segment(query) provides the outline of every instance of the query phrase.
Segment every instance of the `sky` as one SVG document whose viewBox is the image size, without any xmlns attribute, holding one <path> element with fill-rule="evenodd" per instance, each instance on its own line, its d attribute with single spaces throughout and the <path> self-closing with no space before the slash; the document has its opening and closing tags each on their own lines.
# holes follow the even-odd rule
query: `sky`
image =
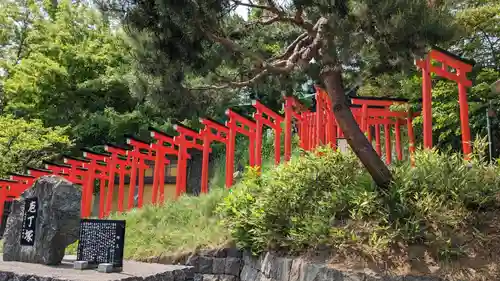
<svg viewBox="0 0 500 281">
<path fill-rule="evenodd" d="M 248 19 L 248 12 L 249 8 L 240 5 L 240 6 L 237 7 L 235 11 L 236 13 L 246 20 Z M 245 0 L 241 2 L 248 3 L 248 1 L 246 0 Z"/>
</svg>

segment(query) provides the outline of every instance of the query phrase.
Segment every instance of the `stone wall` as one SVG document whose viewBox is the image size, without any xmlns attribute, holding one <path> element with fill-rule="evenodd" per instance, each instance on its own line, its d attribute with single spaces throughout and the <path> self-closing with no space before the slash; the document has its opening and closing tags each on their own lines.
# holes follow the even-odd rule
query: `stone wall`
<svg viewBox="0 0 500 281">
<path fill-rule="evenodd" d="M 369 270 L 363 272 L 343 271 L 331 268 L 324 264 L 311 262 L 301 258 L 283 257 L 270 253 L 266 253 L 258 257 L 255 257 L 246 252 L 244 253 L 235 249 L 228 248 L 208 251 L 204 251 L 175 260 L 175 262 L 192 266 L 195 274 L 194 281 L 444 281 L 436 277 L 406 276 L 380 276 Z M 152 262 L 169 263 L 174 260 L 168 258 L 163 260 L 160 258 Z"/>
<path fill-rule="evenodd" d="M 228 248 L 224 249 L 220 249 L 211 251 L 206 251 L 191 255 L 187 258 L 186 265 L 192 266 L 195 274 L 194 281 L 240 281 L 239 277 L 242 268 L 243 254 L 241 251 L 233 248 Z"/>
<path fill-rule="evenodd" d="M 378 276 L 374 273 L 369 271 L 363 272 L 342 271 L 327 267 L 327 264 L 313 263 L 309 262 L 301 258 L 293 258 L 281 257 L 268 253 L 257 257 L 253 257 L 245 253 L 243 256 L 243 266 L 240 275 L 240 281 L 334 281 L 442 281 L 442 279 L 433 277 L 405 276 Z"/>
</svg>

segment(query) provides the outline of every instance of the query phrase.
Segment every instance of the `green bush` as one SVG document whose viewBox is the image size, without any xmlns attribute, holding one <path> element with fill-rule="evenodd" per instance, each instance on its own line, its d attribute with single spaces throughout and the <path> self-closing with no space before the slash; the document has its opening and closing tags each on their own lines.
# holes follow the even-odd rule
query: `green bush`
<svg viewBox="0 0 500 281">
<path fill-rule="evenodd" d="M 434 151 L 418 151 L 415 157 L 416 168 L 404 163 L 393 168 L 393 183 L 387 191 L 381 191 L 375 187 L 371 179 L 354 155 L 336 152 L 326 148 L 322 148 L 312 153 L 308 153 L 259 176 L 255 170 L 248 171 L 245 177 L 219 207 L 224 223 L 240 246 L 259 252 L 269 249 L 300 252 L 326 246 L 333 247 L 339 250 L 354 250 L 370 255 L 382 254 L 400 243 L 406 245 L 417 244 L 430 246 L 436 250 L 436 254 L 451 255 L 462 247 L 455 239 L 457 233 L 462 232 L 474 223 L 474 219 L 481 211 L 498 208 L 497 194 L 500 190 L 500 168 L 483 163 L 476 155 L 468 164 L 459 155 Z"/>
</svg>

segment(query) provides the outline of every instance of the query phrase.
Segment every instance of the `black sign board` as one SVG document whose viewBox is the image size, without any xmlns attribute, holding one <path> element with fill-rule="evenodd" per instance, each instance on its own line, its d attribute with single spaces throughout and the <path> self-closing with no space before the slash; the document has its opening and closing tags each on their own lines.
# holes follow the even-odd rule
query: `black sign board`
<svg viewBox="0 0 500 281">
<path fill-rule="evenodd" d="M 82 219 L 80 225 L 79 241 L 77 253 L 77 261 L 87 261 L 89 264 L 112 263 L 114 268 L 121 268 L 123 265 L 124 241 L 125 231 L 125 221 L 117 220 Z"/>
<path fill-rule="evenodd" d="M 21 237 L 20 244 L 24 246 L 34 246 L 35 237 L 36 235 L 36 223 L 38 212 L 38 198 L 29 198 L 25 200 L 25 206 L 24 211 L 23 222 L 21 232 Z"/>
</svg>

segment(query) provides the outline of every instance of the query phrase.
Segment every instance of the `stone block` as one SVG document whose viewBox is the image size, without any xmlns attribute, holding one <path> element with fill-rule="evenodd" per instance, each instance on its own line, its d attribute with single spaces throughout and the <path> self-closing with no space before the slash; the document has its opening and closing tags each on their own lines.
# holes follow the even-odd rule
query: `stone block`
<svg viewBox="0 0 500 281">
<path fill-rule="evenodd" d="M 73 268 L 77 270 L 84 270 L 89 268 L 89 263 L 86 261 L 75 261 L 73 264 Z"/>
<path fill-rule="evenodd" d="M 150 276 L 144 277 L 143 281 L 157 281 L 162 280 L 169 281 L 173 281 L 175 280 L 173 271 L 166 271 L 168 272 L 164 272 L 155 276 Z"/>
<path fill-rule="evenodd" d="M 222 258 L 214 258 L 213 260 L 212 273 L 215 274 L 223 274 L 225 273 L 226 259 Z"/>
<path fill-rule="evenodd" d="M 223 258 L 227 257 L 227 253 L 226 253 L 225 249 L 210 249 L 202 251 L 201 250 L 200 256 L 204 256 L 218 258 Z"/>
<path fill-rule="evenodd" d="M 302 281 L 307 281 L 320 280 L 318 278 L 320 274 L 326 267 L 327 266 L 323 264 L 319 264 L 307 263 L 303 269 L 303 274 L 301 280 Z M 354 280 L 352 281 L 356 281 L 358 280 Z"/>
<path fill-rule="evenodd" d="M 293 260 L 292 265 L 290 270 L 289 281 L 304 281 L 306 275 L 307 267 L 307 262 L 300 258 L 297 258 Z"/>
<path fill-rule="evenodd" d="M 219 279 L 217 275 L 209 274 L 204 274 L 203 277 L 203 281 L 219 281 Z"/>
<path fill-rule="evenodd" d="M 293 261 L 293 259 L 287 258 L 280 258 L 276 259 L 276 269 L 274 270 L 274 274 L 270 277 L 274 278 L 279 281 L 288 281 L 289 279 L 291 268 Z"/>
<path fill-rule="evenodd" d="M 260 272 L 265 276 L 269 278 L 272 276 L 273 270 L 274 268 L 275 270 L 274 263 L 275 265 L 276 256 L 275 256 L 269 252 L 267 252 L 264 256 L 264 258 L 261 264 Z"/>
<path fill-rule="evenodd" d="M 240 275 L 240 280 L 243 281 L 256 281 L 258 273 L 258 271 L 249 265 L 247 265 L 245 264 L 242 269 Z"/>
<path fill-rule="evenodd" d="M 200 273 L 199 265 L 200 263 L 200 257 L 198 255 L 194 254 L 190 256 L 189 256 L 186 262 L 186 265 L 191 266 L 194 268 L 194 272 L 199 273 Z"/>
<path fill-rule="evenodd" d="M 3 258 L 4 261 L 18 261 L 30 263 L 35 263 L 47 265 L 58 265 L 62 260 L 67 246 L 73 243 L 78 239 L 80 222 L 81 189 L 65 179 L 58 176 L 45 176 L 38 179 L 32 188 L 27 189 L 20 197 L 20 199 L 12 202 L 11 212 L 7 221 L 4 237 Z M 33 229 L 30 229 L 30 238 L 33 242 L 33 246 L 20 245 L 20 241 L 27 199 L 32 199 L 37 198 L 37 207 L 35 219 L 29 221 L 34 223 Z M 27 239 L 27 231 L 22 235 Z M 29 208 L 27 211 L 31 210 L 31 204 Z"/>
<path fill-rule="evenodd" d="M 201 256 L 198 260 L 198 273 L 207 274 L 212 274 L 213 272 L 213 261 L 214 259 L 209 257 L 205 257 Z"/>
<path fill-rule="evenodd" d="M 187 277 L 185 272 L 182 270 L 174 270 L 173 273 L 173 280 L 171 281 L 186 281 Z"/>
<path fill-rule="evenodd" d="M 239 276 L 240 272 L 241 264 L 241 259 L 237 258 L 226 258 L 225 261 L 225 269 L 224 273 L 227 275 Z"/>
<path fill-rule="evenodd" d="M 231 258 L 242 258 L 242 254 L 243 255 L 242 251 L 236 248 L 227 248 L 225 249 L 226 255 L 226 257 Z"/>
<path fill-rule="evenodd" d="M 261 270 L 263 260 L 265 256 L 266 255 L 255 256 L 250 253 L 252 252 L 246 251 L 243 254 L 243 261 L 245 265 L 248 265 L 254 268 L 254 269 Z"/>
<path fill-rule="evenodd" d="M 98 265 L 98 267 L 97 271 L 103 273 L 112 273 L 114 271 L 113 264 L 109 263 L 102 263 Z"/>
<path fill-rule="evenodd" d="M 197 273 L 195 273 L 193 279 L 193 281 L 204 281 L 204 279 L 203 274 Z"/>
<path fill-rule="evenodd" d="M 218 281 L 236 281 L 237 279 L 237 277 L 232 275 L 219 275 L 218 277 Z"/>
</svg>

